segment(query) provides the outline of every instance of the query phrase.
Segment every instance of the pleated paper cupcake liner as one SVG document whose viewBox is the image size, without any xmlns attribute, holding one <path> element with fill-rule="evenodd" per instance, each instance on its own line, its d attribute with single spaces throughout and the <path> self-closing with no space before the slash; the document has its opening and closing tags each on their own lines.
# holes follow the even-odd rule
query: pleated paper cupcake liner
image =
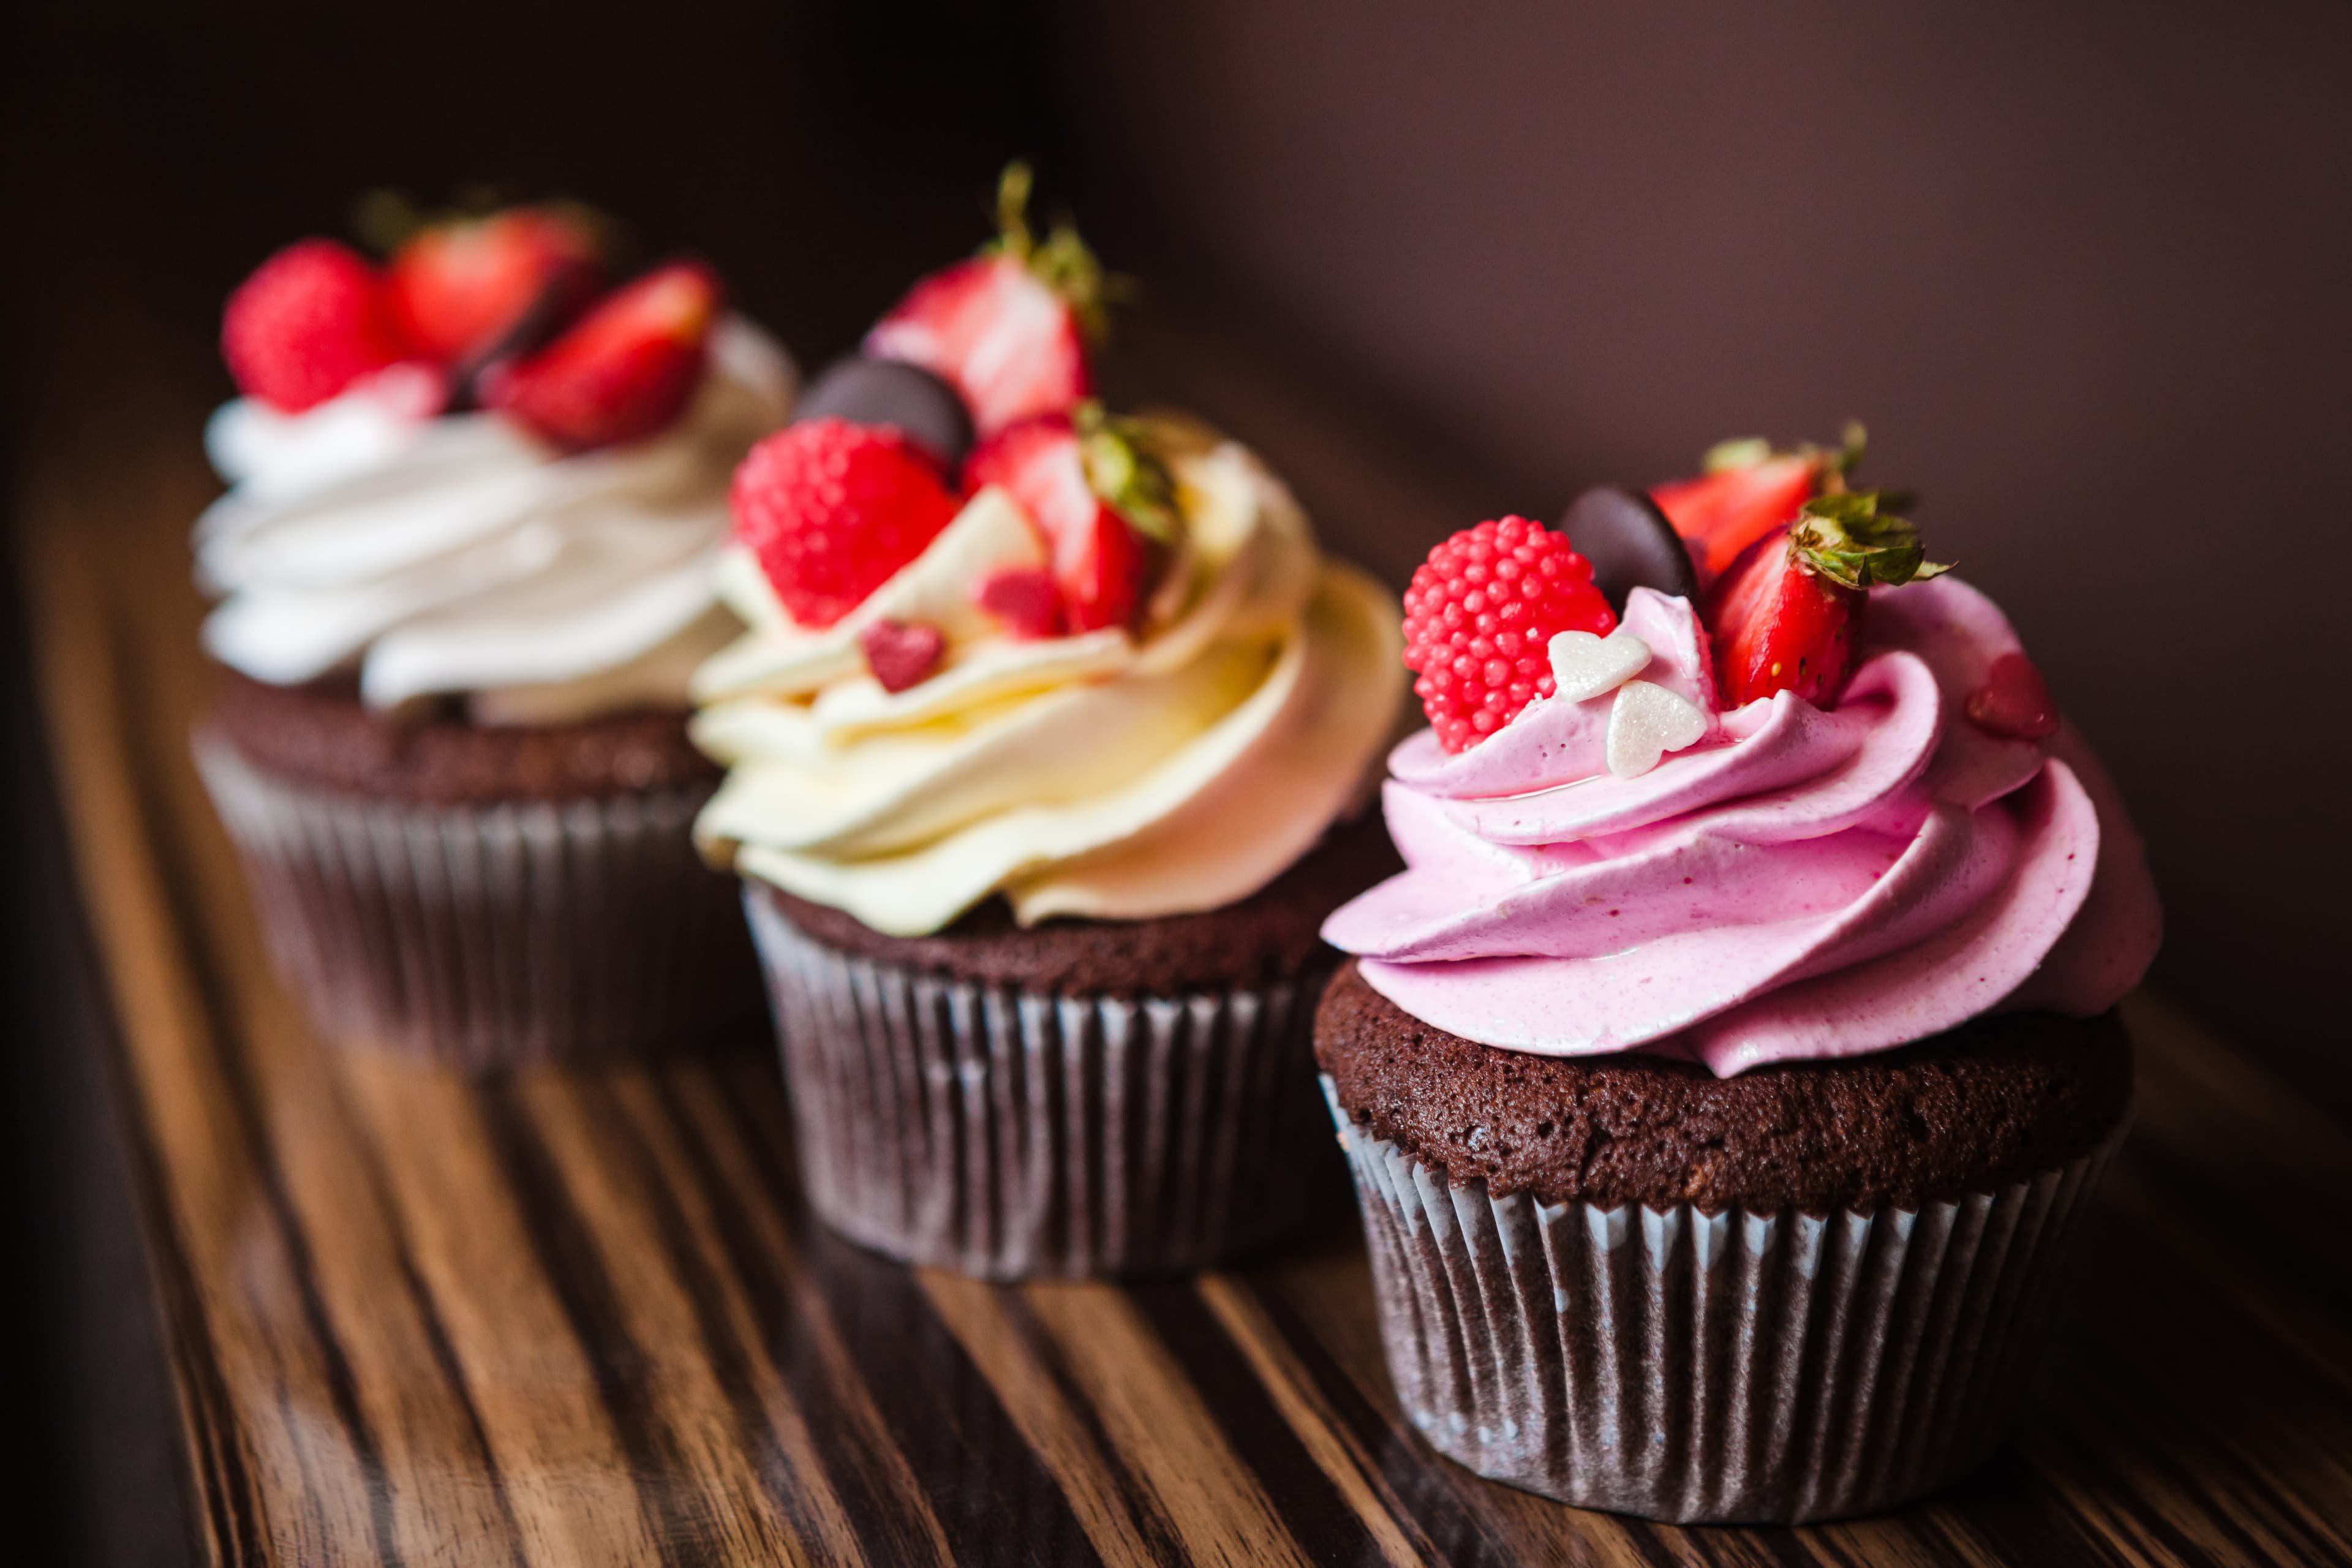
<svg viewBox="0 0 2352 1568">
<path fill-rule="evenodd" d="M 1354 1125 L 1322 1080 L 1356 1183 L 1370 1247 L 1386 1356 L 1404 1411 L 1437 1448 L 1478 1474 L 1581 1506 L 1677 1521 L 1796 1521 L 1875 1512 L 1937 1489 L 1982 1461 L 2011 1425 L 2046 1340 L 2070 1235 L 2122 1131 L 2092 1153 L 2031 1180 L 1945 1202 L 1825 1215 L 1541 1204 L 1524 1194 L 1490 1198 L 1482 1181 L 1458 1184 Z"/>
<path fill-rule="evenodd" d="M 1245 1253 L 1302 1228 L 1341 1190 L 1317 1101 L 1309 1029 L 1328 965 L 1266 987 L 1145 998 L 1045 994 L 916 972 L 844 952 L 806 936 L 753 882 L 743 901 L 769 976 L 805 1188 L 818 1217 L 856 1242 L 898 1258 L 986 1278 L 1078 1277 L 1194 1268 Z"/>
<path fill-rule="evenodd" d="M 443 805 L 346 797 L 286 783 L 252 765 L 221 737 L 200 733 L 194 747 L 200 773 L 239 854 L 271 962 L 321 1034 L 337 1041 L 380 1046 L 478 1070 L 551 1059 L 666 1051 L 698 1046 L 755 1023 L 759 1008 L 758 970 L 736 910 L 732 879 L 711 872 L 696 855 L 688 830 L 709 789 L 592 800 Z"/>
</svg>

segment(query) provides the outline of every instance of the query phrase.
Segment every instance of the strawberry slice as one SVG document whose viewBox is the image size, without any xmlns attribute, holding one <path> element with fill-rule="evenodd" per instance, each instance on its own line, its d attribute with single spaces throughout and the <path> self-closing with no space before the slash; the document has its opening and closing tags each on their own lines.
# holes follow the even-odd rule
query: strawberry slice
<svg viewBox="0 0 2352 1568">
<path fill-rule="evenodd" d="M 225 359 L 241 391 L 287 413 L 300 413 L 341 394 L 353 384 L 406 358 L 409 349 L 387 307 L 381 276 L 364 258 L 334 241 L 309 238 L 269 257 L 231 296 L 225 308 L 221 341 Z"/>
<path fill-rule="evenodd" d="M 562 448 L 579 450 L 640 439 L 659 430 L 680 414 L 702 375 L 709 333 L 723 297 L 717 276 L 699 262 L 677 262 L 662 268 L 611 293 L 548 347 L 518 363 L 493 363 L 481 376 L 481 399 Z"/>
<path fill-rule="evenodd" d="M 1072 226 L 1058 223 L 1042 242 L 1034 239 L 1024 216 L 1032 177 L 1025 164 L 1008 166 L 999 189 L 1000 237 L 975 257 L 923 278 L 868 333 L 864 351 L 872 357 L 909 362 L 940 376 L 959 389 L 971 413 L 978 436 L 984 437 L 1025 417 L 1070 411 L 1093 387 L 1087 345 L 1103 334 L 1106 281 L 1100 267 Z"/>
<path fill-rule="evenodd" d="M 968 497 L 992 483 L 1007 490 L 1022 505 L 1046 545 L 1069 632 L 1081 633 L 1134 622 L 1152 564 L 1152 541 L 1171 542 L 1177 523 L 1171 479 L 1140 426 L 1108 418 L 1096 405 L 1086 404 L 1075 418 L 1063 413 L 1036 416 L 1003 429 L 977 447 L 964 467 L 964 492 Z"/>
<path fill-rule="evenodd" d="M 1818 486 L 1818 467 L 1805 456 L 1783 455 L 1658 486 L 1650 494 L 1687 544 L 1702 578 L 1714 579 L 1759 539 L 1786 528 Z"/>
<path fill-rule="evenodd" d="M 1824 710 L 1833 707 L 1853 664 L 1871 585 L 1895 585 L 1938 575 L 1949 566 L 1926 561 L 1916 529 L 1908 521 L 1883 510 L 1884 492 L 1838 492 L 1804 502 L 1795 523 L 1756 540 L 1717 581 L 1707 599 L 1705 618 L 1711 630 L 1715 671 L 1724 705 L 1732 709 L 1786 689 Z"/>
<path fill-rule="evenodd" d="M 562 206 L 516 207 L 484 216 L 433 224 L 408 239 L 393 257 L 387 269 L 387 290 L 394 318 L 415 348 L 448 367 L 476 366 L 497 355 L 523 353 L 560 330 L 596 294 L 602 257 L 598 235 L 585 216 Z"/>
</svg>

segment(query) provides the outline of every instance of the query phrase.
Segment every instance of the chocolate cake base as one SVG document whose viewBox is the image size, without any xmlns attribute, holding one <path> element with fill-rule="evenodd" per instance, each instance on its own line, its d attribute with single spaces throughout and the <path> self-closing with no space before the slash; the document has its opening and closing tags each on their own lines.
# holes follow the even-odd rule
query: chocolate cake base
<svg viewBox="0 0 2352 1568">
<path fill-rule="evenodd" d="M 1371 992 L 1351 967 L 1336 979 L 1318 1016 L 1317 1054 L 1364 1217 L 1387 1359 L 1404 1411 L 1437 1448 L 1478 1473 L 1576 1504 L 1681 1522 L 1795 1521 L 1874 1512 L 1939 1489 L 1983 1460 L 2011 1423 L 2046 1338 L 2075 1223 L 2128 1119 L 2129 1051 L 2113 1020 L 1992 1019 L 1903 1050 L 1843 1063 L 1767 1068 L 1723 1081 L 1689 1064 L 1627 1057 L 1559 1061 L 1480 1047 L 1419 1023 Z"/>
<path fill-rule="evenodd" d="M 1862 1210 L 1992 1188 L 2057 1167 L 2102 1143 L 2122 1120 L 2133 1092 L 2130 1049 L 2118 1020 L 2032 1013 L 1985 1017 L 1918 1045 L 1841 1061 L 1767 1066 L 1725 1079 L 1695 1063 L 1633 1053 L 1556 1058 L 1477 1045 L 1421 1022 L 1373 990 L 1349 963 L 1320 1002 L 1316 1053 L 1352 1121 L 1458 1182 L 1481 1181 L 1495 1196 L 1524 1193 L 1543 1202 L 1691 1204 L 1703 1210 Z"/>
<path fill-rule="evenodd" d="M 1021 931 L 1000 903 L 931 938 L 894 939 L 756 880 L 746 881 L 743 902 L 768 972 L 793 1105 L 803 1183 L 820 1218 L 853 1240 L 900 1259 L 988 1278 L 1075 1277 L 1186 1269 L 1225 1261 L 1297 1233 L 1338 1199 L 1344 1184 L 1321 1124 L 1308 1039 L 1315 1001 L 1339 959 L 1315 934 L 1328 911 L 1395 866 L 1377 823 L 1347 825 L 1268 889 L 1225 911 L 1131 922 L 1068 921 Z"/>
<path fill-rule="evenodd" d="M 686 744 L 683 714 L 643 712 L 532 730 L 480 729 L 446 714 L 404 725 L 363 709 L 354 695 L 316 687 L 282 691 L 229 674 L 214 716 L 195 740 L 197 765 L 239 854 L 273 965 L 322 1036 L 339 1043 L 381 1047 L 474 1070 L 589 1057 L 670 1051 L 754 1037 L 761 991 L 730 879 L 709 871 L 692 847 L 689 826 L 719 775 Z"/>
<path fill-rule="evenodd" d="M 1027 929 L 1016 923 L 1005 900 L 992 898 L 939 932 L 914 937 L 886 935 L 844 912 L 762 884 L 765 894 L 803 932 L 840 951 L 897 968 L 1041 992 L 1136 995 L 1250 986 L 1297 975 L 1318 961 L 1328 969 L 1338 958 L 1320 940 L 1321 922 L 1340 904 L 1402 868 L 1379 816 L 1369 814 L 1334 825 L 1316 847 L 1260 891 L 1224 909 L 1139 921 L 1053 920 Z"/>
<path fill-rule="evenodd" d="M 444 804 L 595 799 L 625 794 L 653 795 L 714 788 L 722 770 L 690 744 L 682 711 L 644 708 L 547 726 L 484 726 L 468 721 L 454 700 L 418 705 L 394 715 L 368 708 L 360 700 L 355 679 L 346 674 L 293 687 L 271 686 L 222 667 L 218 669 L 208 726 L 255 766 L 292 785 L 373 800 Z"/>
</svg>

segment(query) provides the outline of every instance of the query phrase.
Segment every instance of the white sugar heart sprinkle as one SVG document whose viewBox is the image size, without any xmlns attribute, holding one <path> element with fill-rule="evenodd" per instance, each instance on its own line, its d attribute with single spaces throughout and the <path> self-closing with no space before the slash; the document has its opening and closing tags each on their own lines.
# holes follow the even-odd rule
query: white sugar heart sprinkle
<svg viewBox="0 0 2352 1568">
<path fill-rule="evenodd" d="M 1705 713 L 1688 700 L 1662 686 L 1641 680 L 1629 680 L 1619 689 L 1609 718 L 1605 743 L 1606 763 L 1612 774 L 1623 780 L 1640 776 L 1654 769 L 1664 753 L 1686 748 L 1704 737 L 1708 725 Z"/>
<path fill-rule="evenodd" d="M 1654 652 L 1643 639 L 1622 627 L 1604 637 L 1580 631 L 1563 631 L 1554 636 L 1548 646 L 1558 699 L 1570 702 L 1582 701 L 1616 689 L 1648 667 Z"/>
</svg>

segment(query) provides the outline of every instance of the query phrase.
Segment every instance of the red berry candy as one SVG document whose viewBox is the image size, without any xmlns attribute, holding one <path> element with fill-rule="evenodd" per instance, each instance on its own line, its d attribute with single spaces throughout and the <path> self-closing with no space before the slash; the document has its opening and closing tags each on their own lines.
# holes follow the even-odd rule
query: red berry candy
<svg viewBox="0 0 2352 1568">
<path fill-rule="evenodd" d="M 797 624 L 813 628 L 829 627 L 918 555 L 952 518 L 959 507 L 927 456 L 893 427 L 859 426 L 839 418 L 824 417 L 793 426 L 755 446 L 734 474 L 730 497 L 736 535 L 753 552 L 783 605 Z"/>
<path fill-rule="evenodd" d="M 347 247 L 326 239 L 309 239 L 293 244 L 265 261 L 230 297 L 224 314 L 221 351 L 241 391 L 289 414 L 304 411 L 340 395 L 354 382 L 408 356 L 408 349 L 394 323 L 382 279 L 366 260 Z"/>
<path fill-rule="evenodd" d="M 944 655 L 947 639 L 940 627 L 931 624 L 879 618 L 866 626 L 857 639 L 872 673 L 887 692 L 898 693 L 922 682 L 937 668 Z"/>
<path fill-rule="evenodd" d="M 1433 550 L 1404 595 L 1405 665 L 1420 674 L 1414 685 L 1441 743 L 1448 752 L 1462 752 L 1501 728 L 1531 701 L 1554 690 L 1548 647 L 1552 637 L 1569 629 L 1606 636 L 1617 618 L 1592 581 L 1590 564 L 1571 548 L 1567 537 L 1521 517 L 1508 516 L 1456 533 Z"/>
<path fill-rule="evenodd" d="M 2061 721 L 2055 701 L 2041 672 L 2023 654 L 2014 652 L 2001 655 L 1991 663 L 1985 683 L 1970 693 L 1966 701 L 1966 715 L 1979 728 L 1999 737 L 2027 741 L 2041 740 L 2054 732 Z"/>
</svg>

